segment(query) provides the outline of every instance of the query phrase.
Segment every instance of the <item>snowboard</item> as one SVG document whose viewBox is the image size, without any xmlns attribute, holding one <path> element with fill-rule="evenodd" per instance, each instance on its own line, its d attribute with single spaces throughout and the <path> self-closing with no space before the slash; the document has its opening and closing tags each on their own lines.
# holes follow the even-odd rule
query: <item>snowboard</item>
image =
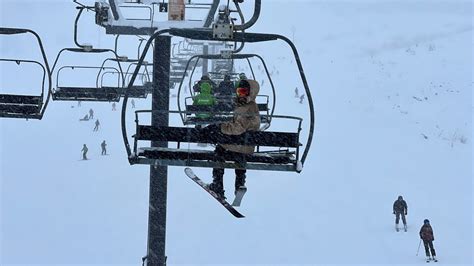
<svg viewBox="0 0 474 266">
<path fill-rule="evenodd" d="M 195 174 L 190 168 L 185 168 L 184 170 L 186 175 L 197 184 L 206 191 L 223 206 L 233 215 L 238 218 L 242 218 L 246 217 L 239 212 L 230 204 L 224 199 L 223 198 L 219 198 L 217 194 L 213 191 L 209 189 L 206 183 L 204 182 L 197 176 Z"/>
<path fill-rule="evenodd" d="M 232 206 L 239 207 L 241 203 L 242 199 L 245 194 L 247 190 L 248 189 L 244 186 L 243 186 L 236 190 L 235 195 L 234 202 L 233 200 Z"/>
</svg>

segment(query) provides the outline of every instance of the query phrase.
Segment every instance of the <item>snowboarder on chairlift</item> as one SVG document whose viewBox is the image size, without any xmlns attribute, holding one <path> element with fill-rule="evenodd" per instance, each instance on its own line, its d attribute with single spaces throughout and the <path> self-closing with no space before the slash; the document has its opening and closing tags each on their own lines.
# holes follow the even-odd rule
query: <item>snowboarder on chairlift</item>
<svg viewBox="0 0 474 266">
<path fill-rule="evenodd" d="M 100 123 L 98 119 L 97 119 L 95 123 L 95 127 L 94 127 L 93 131 L 98 131 L 99 129 Z"/>
<path fill-rule="evenodd" d="M 433 244 L 434 239 L 434 235 L 433 230 L 428 219 L 425 219 L 423 225 L 420 230 L 419 235 L 423 242 L 428 263 L 431 260 L 437 261 L 436 257 L 436 253 Z M 431 258 L 430 255 L 430 251 L 431 253 Z"/>
<path fill-rule="evenodd" d="M 236 106 L 234 110 L 234 114 L 233 121 L 220 124 L 213 124 L 204 128 L 206 134 L 211 134 L 240 135 L 248 131 L 258 131 L 260 126 L 260 119 L 259 110 L 255 101 L 257 95 L 259 91 L 259 84 L 254 80 L 241 80 L 239 86 L 236 90 Z M 254 152 L 255 146 L 232 145 L 224 144 L 217 144 L 215 151 L 215 160 L 220 162 L 229 161 L 233 161 L 238 165 L 243 165 L 245 162 L 245 156 Z M 224 169 L 217 167 L 213 169 L 213 181 L 208 187 L 213 191 L 221 198 L 225 198 L 225 193 L 223 183 Z M 244 166 L 235 169 L 235 193 L 239 190 L 246 190 L 245 184 L 246 174 L 246 170 Z"/>
<path fill-rule="evenodd" d="M 395 221 L 395 225 L 396 231 L 399 231 L 399 226 L 398 228 L 400 217 L 401 216 L 404 227 L 405 233 L 407 230 L 407 226 L 406 217 L 405 217 L 407 214 L 407 204 L 405 200 L 404 200 L 402 196 L 398 196 L 398 198 L 393 204 L 393 214 L 396 216 Z"/>
<path fill-rule="evenodd" d="M 214 92 L 218 95 L 223 96 L 231 96 L 235 90 L 236 89 L 231 79 L 230 75 L 226 74 L 225 73 L 223 81 L 220 82 L 219 85 Z"/>
<path fill-rule="evenodd" d="M 93 119 L 94 117 L 94 112 L 92 108 L 89 110 L 89 119 Z"/>
<path fill-rule="evenodd" d="M 212 106 L 216 104 L 216 100 L 214 96 L 210 93 L 212 89 L 210 84 L 206 82 L 200 84 L 200 93 L 194 97 L 193 101 L 193 105 L 202 106 Z M 200 119 L 204 119 L 208 118 L 212 115 L 208 113 L 198 113 L 197 112 L 196 117 Z"/>
<path fill-rule="evenodd" d="M 101 144 L 101 150 L 102 148 L 101 155 L 107 155 L 106 147 L 107 145 L 105 139 Z"/>
<path fill-rule="evenodd" d="M 82 157 L 84 157 L 81 159 L 85 160 L 88 160 L 87 155 L 88 149 L 86 145 L 87 144 L 84 144 L 82 150 L 81 149 L 82 153 Z"/>
</svg>

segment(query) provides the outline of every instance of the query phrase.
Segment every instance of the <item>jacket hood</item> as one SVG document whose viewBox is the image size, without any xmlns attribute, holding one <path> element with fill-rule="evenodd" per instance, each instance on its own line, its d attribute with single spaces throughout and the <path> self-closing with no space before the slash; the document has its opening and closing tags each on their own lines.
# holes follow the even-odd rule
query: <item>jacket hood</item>
<svg viewBox="0 0 474 266">
<path fill-rule="evenodd" d="M 207 82 L 203 82 L 200 86 L 201 91 L 199 91 L 203 94 L 205 94 L 210 95 L 211 93 L 211 85 Z"/>
<path fill-rule="evenodd" d="M 247 103 L 251 102 L 255 102 L 260 88 L 258 82 L 254 80 L 245 80 L 249 83 L 250 87 L 250 92 L 249 96 L 246 97 L 246 101 Z"/>
</svg>

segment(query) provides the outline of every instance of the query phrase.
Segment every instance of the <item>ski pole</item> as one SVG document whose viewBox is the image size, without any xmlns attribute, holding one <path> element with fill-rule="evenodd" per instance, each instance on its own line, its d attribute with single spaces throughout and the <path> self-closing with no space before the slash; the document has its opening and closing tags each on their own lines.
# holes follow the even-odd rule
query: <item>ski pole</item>
<svg viewBox="0 0 474 266">
<path fill-rule="evenodd" d="M 416 256 L 418 256 L 419 251 L 421 244 L 421 239 L 420 239 L 417 251 Z"/>
</svg>

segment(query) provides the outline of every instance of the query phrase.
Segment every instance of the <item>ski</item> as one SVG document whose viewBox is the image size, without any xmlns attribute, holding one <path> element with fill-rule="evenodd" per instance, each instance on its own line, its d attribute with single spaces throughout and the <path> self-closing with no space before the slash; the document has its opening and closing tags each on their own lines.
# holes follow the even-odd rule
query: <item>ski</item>
<svg viewBox="0 0 474 266">
<path fill-rule="evenodd" d="M 234 202 L 233 200 L 232 206 L 239 207 L 241 203 L 242 199 L 245 194 L 247 190 L 247 189 L 244 185 L 236 190 L 235 195 Z"/>
<path fill-rule="evenodd" d="M 215 192 L 211 190 L 206 186 L 207 184 L 200 179 L 190 168 L 185 168 L 185 174 L 196 183 L 206 191 L 214 198 L 223 206 L 233 215 L 238 218 L 244 218 L 245 216 L 243 215 L 234 208 L 225 199 L 219 198 Z"/>
</svg>

